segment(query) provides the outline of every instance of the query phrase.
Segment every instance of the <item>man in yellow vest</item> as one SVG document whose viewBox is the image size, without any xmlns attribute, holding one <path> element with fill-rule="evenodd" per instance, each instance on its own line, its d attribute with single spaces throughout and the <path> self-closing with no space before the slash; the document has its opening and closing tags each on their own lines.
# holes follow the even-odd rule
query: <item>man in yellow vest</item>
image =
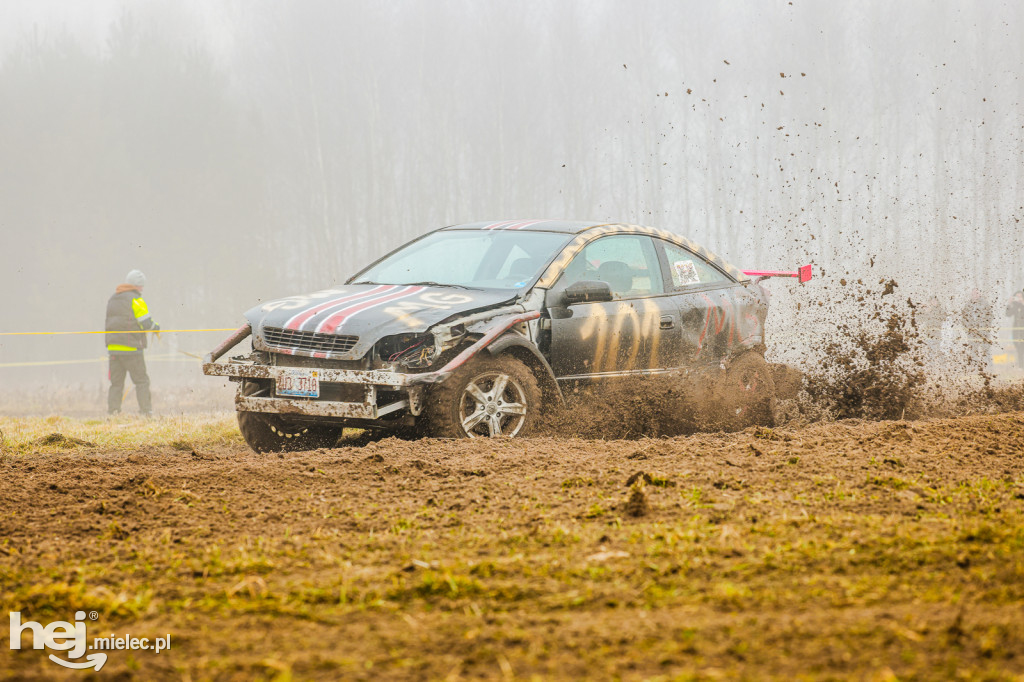
<svg viewBox="0 0 1024 682">
<path fill-rule="evenodd" d="M 142 290 L 146 282 L 144 274 L 138 270 L 132 270 L 127 275 L 123 284 L 118 285 L 115 293 L 108 301 L 106 315 L 106 341 L 109 358 L 109 376 L 111 383 L 108 394 L 108 413 L 113 414 L 120 412 L 126 374 L 130 374 L 134 384 L 141 414 L 148 417 L 152 410 L 149 378 L 146 369 L 143 352 L 147 345 L 147 334 L 144 330 L 159 330 L 159 326 L 155 324 L 150 316 L 146 302 L 142 299 Z"/>
</svg>

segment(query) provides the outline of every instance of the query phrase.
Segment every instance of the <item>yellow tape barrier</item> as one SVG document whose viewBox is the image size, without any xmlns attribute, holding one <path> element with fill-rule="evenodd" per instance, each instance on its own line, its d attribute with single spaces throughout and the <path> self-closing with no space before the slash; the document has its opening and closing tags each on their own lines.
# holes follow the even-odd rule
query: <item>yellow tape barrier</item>
<svg viewBox="0 0 1024 682">
<path fill-rule="evenodd" d="M 58 332 L 0 332 L 0 336 L 29 335 L 70 335 L 119 333 L 177 333 L 200 332 L 231 331 L 235 331 L 237 327 L 231 328 L 186 329 L 162 329 L 115 331 L 80 331 Z"/>
<path fill-rule="evenodd" d="M 8 363 L 0 363 L 0 368 L 15 367 L 42 366 L 94 363 L 108 361 L 108 355 L 98 358 L 71 360 L 43 361 Z M 234 331 L 238 328 L 219 328 L 155 330 L 131 330 L 124 332 L 109 332 L 113 333 L 182 333 Z M 0 336 L 55 335 L 73 335 L 106 334 L 106 331 L 71 331 L 69 332 L 0 332 Z M 148 361 L 165 361 L 172 359 L 179 361 L 187 361 L 172 354 L 173 355 L 155 356 L 146 355 Z M 1011 331 L 1024 329 L 1019 327 L 997 327 L 978 331 Z M 1007 355 L 996 355 L 996 364 L 1002 364 L 1009 361 Z M 1000 338 L 995 340 L 996 343 L 1005 343 L 1013 340 Z M 184 351 L 179 351 L 184 354 L 196 358 L 200 356 Z M 934 331 L 938 331 L 937 327 Z"/>
<path fill-rule="evenodd" d="M 107 360 L 106 356 L 102 358 L 95 358 L 75 360 L 45 361 L 24 362 L 10 363 L 0 363 L 0 368 L 9 367 L 47 366 L 52 365 L 84 364 L 88 363 L 99 362 Z"/>
<path fill-rule="evenodd" d="M 7 363 L 0 363 L 0 368 L 61 365 L 82 364 L 98 363 L 107 361 L 109 356 L 102 357 L 72 360 L 40 361 L 19 362 Z M 179 357 L 177 354 L 157 355 L 146 355 L 146 362 L 183 362 L 194 363 L 201 360 L 200 356 L 184 351 L 179 351 L 180 353 L 191 357 L 188 358 Z"/>
</svg>

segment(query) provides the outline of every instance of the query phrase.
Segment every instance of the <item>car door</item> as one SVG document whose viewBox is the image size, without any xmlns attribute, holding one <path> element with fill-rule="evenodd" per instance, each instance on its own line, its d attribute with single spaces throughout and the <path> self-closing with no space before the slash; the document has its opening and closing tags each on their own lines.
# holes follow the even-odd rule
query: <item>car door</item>
<svg viewBox="0 0 1024 682">
<path fill-rule="evenodd" d="M 547 296 L 551 333 L 549 358 L 556 377 L 567 380 L 636 373 L 663 366 L 665 357 L 677 356 L 680 351 L 678 340 L 679 311 L 671 294 L 665 291 L 665 281 L 653 240 L 646 235 L 620 234 L 601 237 L 586 245 L 565 268 Z M 574 283 L 589 280 L 608 282 L 613 297 L 611 301 L 566 304 L 563 299 L 564 289 Z"/>
<path fill-rule="evenodd" d="M 680 315 L 680 366 L 714 363 L 744 348 L 754 347 L 763 343 L 763 325 L 766 307 L 762 296 L 750 289 L 755 286 L 748 282 L 738 282 L 701 256 L 683 247 L 659 238 L 656 243 L 662 266 L 668 274 L 666 285 L 671 292 Z"/>
</svg>

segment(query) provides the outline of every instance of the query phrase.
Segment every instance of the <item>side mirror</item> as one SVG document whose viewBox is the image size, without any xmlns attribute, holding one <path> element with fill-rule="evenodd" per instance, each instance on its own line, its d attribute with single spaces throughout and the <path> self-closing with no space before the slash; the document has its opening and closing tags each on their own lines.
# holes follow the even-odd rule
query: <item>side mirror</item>
<svg viewBox="0 0 1024 682">
<path fill-rule="evenodd" d="M 563 302 L 567 305 L 590 302 L 603 302 L 612 300 L 612 292 L 610 286 L 607 282 L 595 280 L 582 280 L 572 284 L 563 291 Z"/>
</svg>

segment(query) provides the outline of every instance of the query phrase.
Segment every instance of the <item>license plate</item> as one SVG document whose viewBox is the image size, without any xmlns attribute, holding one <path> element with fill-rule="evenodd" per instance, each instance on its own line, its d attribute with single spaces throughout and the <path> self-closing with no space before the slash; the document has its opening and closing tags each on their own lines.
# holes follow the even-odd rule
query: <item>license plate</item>
<svg viewBox="0 0 1024 682">
<path fill-rule="evenodd" d="M 280 396 L 318 398 L 319 394 L 319 371 L 314 369 L 288 368 L 278 370 L 276 380 L 276 394 Z"/>
</svg>

